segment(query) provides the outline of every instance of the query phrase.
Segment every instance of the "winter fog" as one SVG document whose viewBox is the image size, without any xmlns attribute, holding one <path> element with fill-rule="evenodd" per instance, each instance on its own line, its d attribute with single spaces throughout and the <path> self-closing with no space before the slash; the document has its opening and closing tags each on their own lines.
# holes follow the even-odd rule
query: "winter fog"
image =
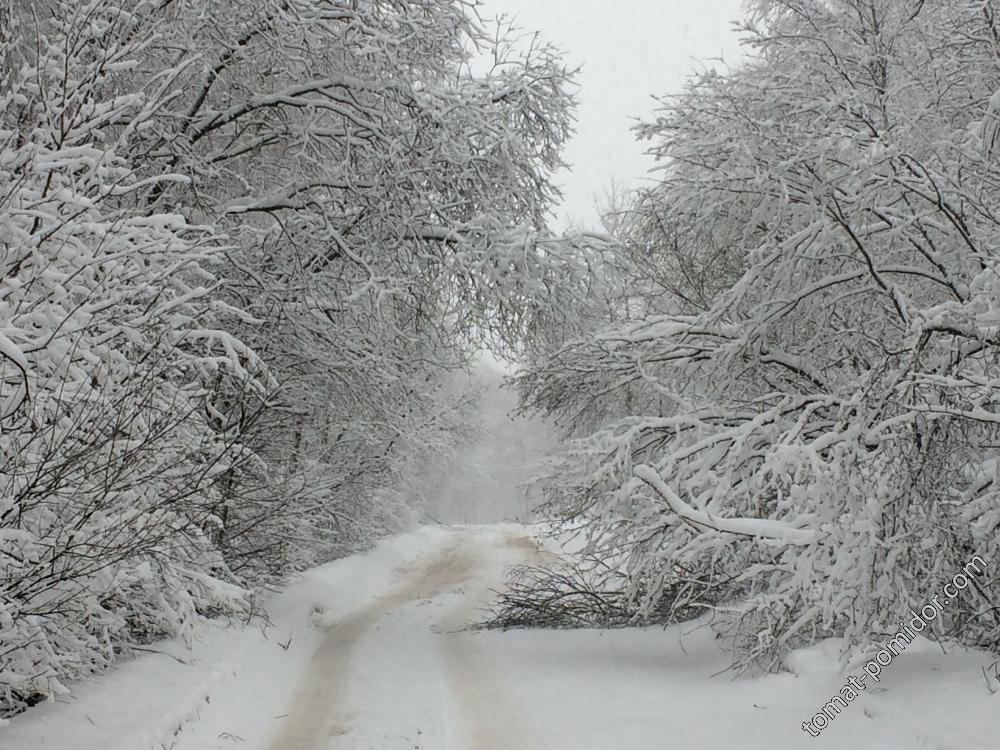
<svg viewBox="0 0 1000 750">
<path fill-rule="evenodd" d="M 531 521 L 533 511 L 541 500 L 540 491 L 531 485 L 539 474 L 545 459 L 557 445 L 556 431 L 544 419 L 516 414 L 518 402 L 516 393 L 504 386 L 504 376 L 508 369 L 491 358 L 478 365 L 473 374 L 465 383 L 465 387 L 481 394 L 477 411 L 474 435 L 434 469 L 440 474 L 440 483 L 428 498 L 427 515 L 432 521 L 450 524 L 488 524 Z"/>
</svg>

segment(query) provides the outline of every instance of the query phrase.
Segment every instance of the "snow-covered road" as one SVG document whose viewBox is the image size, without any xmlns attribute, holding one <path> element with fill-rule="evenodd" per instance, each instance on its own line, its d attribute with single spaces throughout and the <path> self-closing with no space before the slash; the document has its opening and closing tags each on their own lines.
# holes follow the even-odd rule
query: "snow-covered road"
<svg viewBox="0 0 1000 750">
<path fill-rule="evenodd" d="M 516 715 L 503 711 L 503 696 L 495 678 L 483 667 L 464 627 L 479 616 L 476 605 L 485 601 L 502 572 L 497 562 L 527 561 L 541 554 L 524 534 L 480 532 L 457 534 L 441 549 L 397 570 L 396 582 L 386 594 L 350 616 L 327 624 L 321 641 L 297 686 L 288 707 L 267 746 L 268 750 L 316 750 L 320 748 L 460 748 L 486 750 L 524 746 L 516 738 Z"/>
<path fill-rule="evenodd" d="M 681 749 L 772 750 L 845 747 L 878 750 L 990 750 L 1000 735 L 1000 694 L 990 694 L 982 671 L 994 658 L 982 653 L 955 650 L 945 655 L 932 643 L 914 644 L 885 670 L 882 683 L 851 704 L 818 739 L 800 729 L 843 684 L 832 641 L 797 653 L 789 661 L 795 673 L 732 678 L 724 646 L 703 623 L 607 631 L 473 631 L 463 626 L 477 619 L 508 566 L 545 557 L 526 529 L 515 525 L 445 530 L 430 528 L 384 541 L 373 551 L 309 571 L 270 602 L 271 624 L 265 629 L 203 625 L 192 653 L 178 644 L 159 644 L 162 655 L 144 656 L 76 690 L 76 697 L 38 706 L 0 730 L 0 749 L 7 750 L 593 750 Z"/>
</svg>

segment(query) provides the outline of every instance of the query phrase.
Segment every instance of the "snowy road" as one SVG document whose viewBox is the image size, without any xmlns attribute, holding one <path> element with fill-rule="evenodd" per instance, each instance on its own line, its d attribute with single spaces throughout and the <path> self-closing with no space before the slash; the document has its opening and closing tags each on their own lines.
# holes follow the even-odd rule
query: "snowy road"
<svg viewBox="0 0 1000 750">
<path fill-rule="evenodd" d="M 731 675 L 711 676 L 726 669 L 727 656 L 708 628 L 691 625 L 662 630 L 547 632 L 473 632 L 464 627 L 477 619 L 509 564 L 541 561 L 545 556 L 523 529 L 479 527 L 454 534 L 437 549 L 394 571 L 394 583 L 381 598 L 349 616 L 330 622 L 266 750 L 634 750 L 638 748 L 743 748 L 747 750 L 849 746 L 877 749 L 922 747 L 963 750 L 992 747 L 988 732 L 972 718 L 963 724 L 931 705 L 936 689 L 970 688 L 969 701 L 981 704 L 986 695 L 975 686 L 956 680 L 954 659 L 943 675 L 932 651 L 911 656 L 919 674 L 921 659 L 928 678 L 924 686 L 902 666 L 893 695 L 871 693 L 818 740 L 805 735 L 800 725 L 836 691 L 824 686 L 839 679 L 822 648 L 796 658 L 801 675 L 784 674 L 733 680 Z M 977 718 L 996 711 L 994 706 L 979 705 Z M 968 661 L 964 679 L 969 681 L 973 664 Z"/>
<path fill-rule="evenodd" d="M 384 541 L 374 550 L 309 571 L 270 602 L 270 625 L 242 629 L 206 623 L 196 637 L 194 654 L 179 644 L 158 644 L 163 654 L 136 658 L 88 685 L 76 685 L 76 696 L 37 707 L 0 730 L 1 750 L 623 750 L 658 749 L 792 750 L 844 747 L 875 750 L 995 750 L 1000 730 L 1000 694 L 989 693 L 982 673 L 996 657 L 955 650 L 945 655 L 935 643 L 913 644 L 883 674 L 883 681 L 852 704 L 818 739 L 800 729 L 843 684 L 832 641 L 794 654 L 791 673 L 734 677 L 724 672 L 730 657 L 703 622 L 645 629 L 558 631 L 469 631 L 463 626 L 477 619 L 508 566 L 543 557 L 524 527 L 506 526 L 444 530 L 432 527 Z"/>
<path fill-rule="evenodd" d="M 448 747 L 482 750 L 518 747 L 515 717 L 499 710 L 503 702 L 491 676 L 485 672 L 468 640 L 474 636 L 461 630 L 479 615 L 476 605 L 488 599 L 489 585 L 497 583 L 497 559 L 528 561 L 539 556 L 533 543 L 525 535 L 488 535 L 481 533 L 458 535 L 450 544 L 426 559 L 399 569 L 396 581 L 390 592 L 352 615 L 329 625 L 296 689 L 278 730 L 267 746 L 268 750 L 317 750 L 321 748 L 403 748 Z M 497 556 L 498 547 L 508 552 Z"/>
</svg>

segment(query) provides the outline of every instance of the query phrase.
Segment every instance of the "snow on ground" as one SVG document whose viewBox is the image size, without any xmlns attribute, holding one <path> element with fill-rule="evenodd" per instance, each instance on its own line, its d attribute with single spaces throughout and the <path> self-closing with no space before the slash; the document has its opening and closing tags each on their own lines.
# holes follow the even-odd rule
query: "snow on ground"
<svg viewBox="0 0 1000 750">
<path fill-rule="evenodd" d="M 76 699 L 38 707 L 0 730 L 2 750 L 138 750 L 168 748 L 175 750 L 502 750 L 764 749 L 847 747 L 877 750 L 984 750 L 996 748 L 1000 729 L 1000 694 L 990 694 L 982 670 L 994 660 L 987 654 L 956 650 L 944 655 L 935 643 L 915 643 L 883 670 L 881 684 L 864 692 L 815 740 L 800 728 L 841 688 L 846 677 L 837 670 L 837 642 L 827 642 L 792 655 L 793 673 L 735 678 L 725 672 L 729 657 L 704 623 L 632 630 L 471 632 L 461 628 L 482 614 L 479 609 L 510 563 L 538 560 L 540 554 L 522 526 L 496 526 L 452 530 L 428 529 L 383 543 L 376 550 L 311 571 L 270 603 L 275 626 L 267 632 L 207 627 L 194 655 L 164 645 L 189 664 L 159 655 L 136 659 L 92 684 L 78 687 Z"/>
<path fill-rule="evenodd" d="M 240 733 L 265 732 L 269 718 L 287 701 L 299 673 L 305 668 L 322 634 L 312 625 L 314 605 L 325 607 L 327 615 L 349 614 L 378 597 L 392 583 L 398 568 L 441 546 L 449 535 L 441 529 L 427 528 L 387 540 L 366 554 L 350 557 L 312 570 L 297 579 L 267 604 L 273 626 L 227 627 L 206 622 L 191 650 L 176 641 L 156 644 L 155 649 L 168 655 L 149 655 L 131 660 L 89 683 L 74 685 L 74 697 L 35 707 L 0 729 L 1 750 L 144 750 L 148 748 L 199 748 L 187 738 L 204 736 L 201 718 L 211 717 L 218 736 L 235 729 L 222 747 L 249 747 L 237 738 Z M 219 719 L 220 707 L 230 715 Z"/>
<path fill-rule="evenodd" d="M 609 631 L 578 631 L 562 633 L 521 631 L 480 637 L 477 657 L 499 671 L 509 664 L 514 687 L 508 694 L 523 735 L 532 740 L 521 747 L 551 750 L 624 750 L 628 748 L 767 750 L 818 748 L 995 750 L 1000 730 L 1000 698 L 987 692 L 979 666 L 992 660 L 979 655 L 925 655 L 917 660 L 903 655 L 889 668 L 897 673 L 882 683 L 888 690 L 868 693 L 847 707 L 817 739 L 809 736 L 801 728 L 839 689 L 845 680 L 834 668 L 800 676 L 784 674 L 744 678 L 713 674 L 727 667 L 727 658 L 708 628 L 696 622 L 685 626 Z"/>
</svg>

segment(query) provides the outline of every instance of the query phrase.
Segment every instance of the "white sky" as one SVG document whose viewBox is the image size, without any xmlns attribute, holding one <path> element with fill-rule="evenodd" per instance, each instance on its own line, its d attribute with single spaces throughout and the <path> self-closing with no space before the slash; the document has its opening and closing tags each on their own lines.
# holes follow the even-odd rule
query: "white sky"
<svg viewBox="0 0 1000 750">
<path fill-rule="evenodd" d="M 679 91 L 688 75 L 702 62 L 721 57 L 730 65 L 739 58 L 738 38 L 729 23 L 740 16 L 741 0 L 481 0 L 483 17 L 505 14 L 515 18 L 524 31 L 539 31 L 542 38 L 562 49 L 571 68 L 581 64 L 577 133 L 563 154 L 572 167 L 572 173 L 558 175 L 565 199 L 555 227 L 558 231 L 570 224 L 593 229 L 597 223 L 595 203 L 615 182 L 634 188 L 655 162 L 643 153 L 646 145 L 636 141 L 630 129 L 636 118 L 648 118 L 657 105 L 650 97 Z"/>
</svg>

